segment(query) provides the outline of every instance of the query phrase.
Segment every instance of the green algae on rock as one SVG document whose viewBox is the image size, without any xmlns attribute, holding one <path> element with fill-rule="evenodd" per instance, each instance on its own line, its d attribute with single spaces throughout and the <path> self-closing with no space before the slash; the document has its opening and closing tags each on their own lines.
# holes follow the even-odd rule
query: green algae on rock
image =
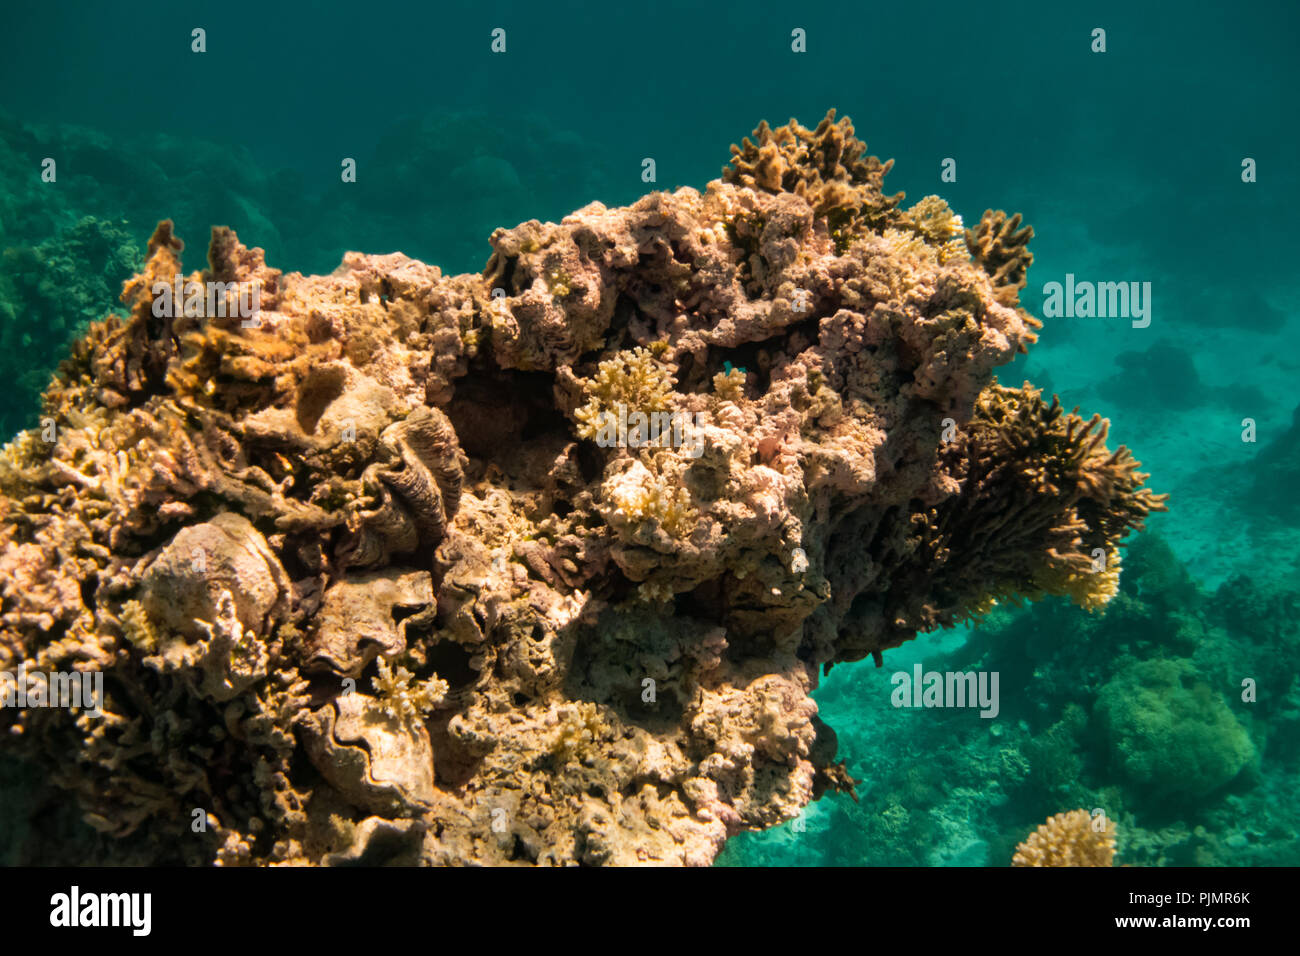
<svg viewBox="0 0 1300 956">
<path fill-rule="evenodd" d="M 824 667 L 873 655 L 1017 595 L 1065 594 L 1093 609 L 1110 597 L 1119 541 L 1161 505 L 1125 451 L 1107 452 L 1104 430 L 1042 401 L 1037 391 L 1000 389 L 991 373 L 1035 341 L 1036 320 L 1018 306 L 1028 233 L 996 213 L 974 234 L 932 196 L 906 211 L 879 187 L 886 170 L 832 113 L 816 129 L 760 127 L 720 182 L 647 195 L 625 209 L 592 203 L 560 221 L 496 230 L 483 274 L 452 276 L 401 255 L 349 255 L 328 277 L 280 273 L 227 229 L 215 229 L 200 281 L 258 283 L 261 319 L 153 314 L 151 288 L 180 274 L 183 246 L 163 222 L 123 299 L 131 312 L 91 326 L 44 397 L 49 428 L 20 434 L 0 461 L 0 669 L 102 669 L 112 674 L 101 720 L 66 712 L 0 710 L 7 746 L 43 765 L 105 834 L 104 860 L 327 863 L 389 858 L 428 863 L 710 863 L 730 835 L 788 820 L 827 789 L 852 787 L 810 695 Z M 696 423 L 698 447 L 603 445 L 590 439 L 591 416 L 607 402 L 644 400 Z M 210 827 L 178 847 L 194 806 L 205 809 Z M 618 369 L 640 369 L 653 388 L 615 388 Z"/>
<path fill-rule="evenodd" d="M 1111 746 L 1113 763 L 1137 788 L 1154 798 L 1198 799 L 1222 788 L 1257 758 L 1254 743 L 1223 700 L 1198 675 L 1187 659 L 1158 658 L 1135 663 L 1106 684 L 1098 695 L 1097 712 L 1103 734 Z"/>
</svg>

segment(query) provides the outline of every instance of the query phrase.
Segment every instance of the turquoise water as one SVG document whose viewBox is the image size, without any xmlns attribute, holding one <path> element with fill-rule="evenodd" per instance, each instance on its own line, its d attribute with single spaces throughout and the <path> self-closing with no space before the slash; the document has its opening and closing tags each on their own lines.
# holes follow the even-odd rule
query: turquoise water
<svg viewBox="0 0 1300 956">
<path fill-rule="evenodd" d="M 279 268 L 318 274 L 334 269 L 344 251 L 403 252 L 456 273 L 481 269 L 493 227 L 561 216 L 593 200 L 626 205 L 651 188 L 704 187 L 759 120 L 816 122 L 830 106 L 851 117 L 871 152 L 897 162 L 885 185 L 914 199 L 937 192 L 972 224 L 986 207 L 1021 212 L 1036 231 L 1024 306 L 1041 317 L 1053 281 L 1150 283 L 1149 325 L 1125 316 L 1047 318 L 1038 346 L 999 376 L 1005 384 L 1027 380 L 1109 420 L 1171 502 L 1126 558 L 1121 596 L 1103 618 L 1050 601 L 1030 609 L 1002 608 L 977 630 L 926 636 L 884 658 L 835 668 L 815 695 L 858 784 L 858 799 L 828 794 L 795 823 L 731 840 L 720 864 L 1004 865 L 1017 842 L 1053 812 L 1099 806 L 1120 823 L 1120 860 L 1137 864 L 1252 865 L 1299 864 L 1300 640 L 1295 613 L 1300 594 L 1297 252 L 1296 7 L 1292 2 L 1155 5 L 930 4 L 888 11 L 825 3 L 745 5 L 743 15 L 666 2 L 636 12 L 575 2 L 413 11 L 405 3 L 325 4 L 283 15 L 250 3 L 134 4 L 130 16 L 75 3 L 15 4 L 0 45 L 0 373 L 13 384 L 0 398 L 4 434 L 32 425 L 38 395 L 72 335 L 110 308 L 158 219 L 174 218 L 179 236 L 201 249 L 212 224 L 228 224 Z M 890 676 L 919 662 L 929 669 L 1001 671 L 1004 719 L 892 707 Z M 1106 722 L 1118 700 L 1138 708 L 1157 748 L 1180 759 L 1138 780 Z M 1251 759 L 1224 779 L 1222 749 L 1246 736 Z M 58 156 L 58 184 L 41 182 L 40 159 Z M 340 157 L 357 160 L 357 182 L 340 183 Z M 207 29 L 207 52 L 191 52 L 193 27 Z M 506 53 L 490 52 L 493 28 L 507 30 Z M 654 187 L 641 181 L 644 157 L 657 163 Z M 793 29 L 806 30 L 806 53 L 791 51 Z M 1093 29 L 1105 29 L 1106 52 L 1093 52 Z M 955 160 L 956 181 L 942 179 L 945 159 Z M 1153 661 L 1178 677 L 1161 685 Z"/>
</svg>

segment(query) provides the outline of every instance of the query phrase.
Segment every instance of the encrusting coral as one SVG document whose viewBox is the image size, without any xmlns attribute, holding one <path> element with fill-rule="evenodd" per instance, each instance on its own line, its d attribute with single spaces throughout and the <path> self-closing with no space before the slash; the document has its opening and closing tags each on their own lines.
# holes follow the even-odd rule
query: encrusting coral
<svg viewBox="0 0 1300 956">
<path fill-rule="evenodd" d="M 1012 865 L 1018 867 L 1112 867 L 1115 852 L 1114 823 L 1103 817 L 1093 818 L 1085 809 L 1055 814 L 1017 846 Z"/>
<path fill-rule="evenodd" d="M 180 276 L 182 245 L 164 221 L 123 297 L 130 314 L 92 325 L 44 397 L 43 423 L 6 446 L 0 468 L 0 669 L 107 671 L 102 717 L 56 709 L 0 709 L 6 748 L 42 764 L 104 834 L 95 858 L 144 862 L 709 863 L 731 834 L 788 820 L 828 788 L 853 788 L 811 696 L 823 667 L 866 657 L 1015 597 L 1062 593 L 1097 608 L 1113 591 L 1119 540 L 1158 507 L 1126 451 L 1106 452 L 1103 430 L 1024 390 L 997 387 L 991 373 L 1034 341 L 1038 323 L 1015 302 L 1028 258 L 1014 224 L 963 235 L 960 220 L 933 196 L 905 211 L 880 189 L 886 170 L 832 113 L 815 129 L 761 126 L 708 189 L 649 194 L 625 209 L 592 203 L 561 221 L 496 230 L 483 274 L 450 276 L 404 256 L 351 254 L 327 277 L 280 273 L 226 229 L 214 229 L 206 268 L 188 280 L 258 285 L 256 320 L 209 306 L 159 311 L 151 290 Z M 592 430 L 618 402 L 690 420 L 689 438 L 639 447 L 593 440 Z M 210 825 L 181 842 L 196 806 Z"/>
</svg>

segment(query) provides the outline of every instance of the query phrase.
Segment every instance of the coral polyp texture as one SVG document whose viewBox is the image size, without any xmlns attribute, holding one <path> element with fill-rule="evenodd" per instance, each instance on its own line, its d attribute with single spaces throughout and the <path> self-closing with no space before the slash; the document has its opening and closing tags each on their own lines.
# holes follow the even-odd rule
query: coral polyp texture
<svg viewBox="0 0 1300 956">
<path fill-rule="evenodd" d="M 484 273 L 452 276 L 401 255 L 349 254 L 330 276 L 283 274 L 224 228 L 213 230 L 207 267 L 184 280 L 261 287 L 255 321 L 199 300 L 158 310 L 153 290 L 181 274 L 182 244 L 162 222 L 123 298 L 130 314 L 92 325 L 45 394 L 42 423 L 6 446 L 0 466 L 0 671 L 105 671 L 103 715 L 56 708 L 0 708 L 3 745 L 73 797 L 91 826 L 81 858 L 103 862 L 709 864 L 730 835 L 788 820 L 828 789 L 854 789 L 811 694 L 830 665 L 866 658 L 1010 600 L 1058 593 L 1096 610 L 1115 592 L 1120 540 L 1161 505 L 1126 450 L 1107 451 L 1104 423 L 1068 414 L 1032 389 L 997 386 L 992 372 L 1034 342 L 1038 322 L 1017 305 L 1029 257 L 1018 218 L 992 212 L 972 231 L 936 196 L 908 208 L 881 190 L 886 170 L 832 113 L 817 128 L 761 126 L 708 188 L 651 193 L 625 209 L 592 203 L 560 221 L 497 229 Z M 595 439 L 620 413 L 687 423 L 650 441 Z"/>
<path fill-rule="evenodd" d="M 1116 848 L 1113 823 L 1100 815 L 1095 819 L 1084 809 L 1054 815 L 1017 846 L 1012 865 L 1017 867 L 1112 867 Z"/>
</svg>

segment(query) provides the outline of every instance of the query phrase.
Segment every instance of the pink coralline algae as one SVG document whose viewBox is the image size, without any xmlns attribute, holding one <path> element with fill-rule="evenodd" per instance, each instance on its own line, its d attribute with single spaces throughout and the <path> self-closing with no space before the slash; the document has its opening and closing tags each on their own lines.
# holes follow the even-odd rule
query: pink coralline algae
<svg viewBox="0 0 1300 956">
<path fill-rule="evenodd" d="M 5 448 L 0 470 L 0 670 L 104 671 L 104 712 L 0 707 L 3 749 L 37 767 L 95 829 L 44 833 L 46 841 L 82 841 L 81 860 L 160 863 L 709 864 L 730 835 L 790 819 L 827 789 L 854 789 L 811 695 L 823 670 L 986 612 L 993 602 L 1062 593 L 1093 609 L 1115 592 L 1121 539 L 1161 506 L 1125 449 L 1107 451 L 1104 423 L 1068 414 L 1032 389 L 997 386 L 992 372 L 1034 342 L 1038 323 L 1017 305 L 1030 259 L 1019 218 L 991 212 L 971 230 L 936 196 L 907 208 L 880 188 L 886 170 L 832 113 L 815 129 L 761 126 L 708 188 L 651 193 L 625 209 L 592 203 L 560 221 L 497 229 L 483 274 L 450 276 L 406 256 L 349 254 L 330 276 L 283 274 L 225 229 L 214 229 L 206 268 L 185 281 L 258 285 L 257 320 L 210 307 L 156 309 L 152 289 L 181 275 L 182 243 L 160 223 L 143 270 L 122 293 L 130 315 L 94 324 L 45 394 L 42 422 Z"/>
</svg>

